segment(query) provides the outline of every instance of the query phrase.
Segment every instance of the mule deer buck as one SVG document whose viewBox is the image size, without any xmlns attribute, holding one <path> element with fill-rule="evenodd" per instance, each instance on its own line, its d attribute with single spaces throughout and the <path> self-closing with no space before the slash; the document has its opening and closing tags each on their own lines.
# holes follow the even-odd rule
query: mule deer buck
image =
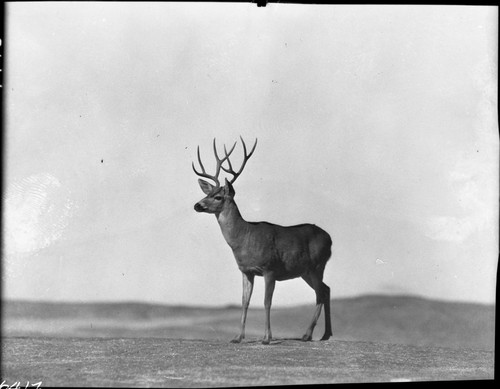
<svg viewBox="0 0 500 389">
<path fill-rule="evenodd" d="M 265 283 L 265 332 L 262 344 L 269 344 L 272 338 L 270 323 L 270 311 L 275 282 L 301 277 L 314 289 L 316 296 L 316 308 L 311 322 L 302 340 L 311 341 L 314 328 L 324 305 L 325 323 L 325 331 L 321 340 L 328 340 L 332 334 L 330 312 L 330 289 L 322 280 L 325 267 L 330 257 L 332 241 L 328 233 L 313 224 L 304 224 L 286 227 L 265 222 L 248 222 L 243 219 L 234 200 L 235 192 L 233 184 L 242 172 L 247 162 L 254 152 L 257 144 L 257 139 L 249 154 L 242 137 L 241 139 L 244 153 L 242 165 L 238 171 L 234 170 L 229 158 L 235 147 L 236 142 L 228 152 L 224 144 L 225 157 L 219 158 L 214 138 L 213 146 L 216 162 L 216 170 L 214 175 L 208 174 L 201 160 L 199 145 L 197 151 L 198 161 L 202 172 L 197 171 L 193 163 L 193 170 L 198 176 L 212 180 L 215 184 L 199 179 L 199 184 L 206 197 L 194 205 L 195 211 L 215 214 L 225 240 L 231 248 L 239 268 L 243 276 L 243 287 L 241 325 L 240 334 L 233 339 L 232 343 L 240 343 L 245 336 L 245 324 L 255 276 L 263 276 Z M 226 177 L 224 186 L 220 185 L 219 176 L 221 169 L 234 177 L 229 181 Z"/>
</svg>

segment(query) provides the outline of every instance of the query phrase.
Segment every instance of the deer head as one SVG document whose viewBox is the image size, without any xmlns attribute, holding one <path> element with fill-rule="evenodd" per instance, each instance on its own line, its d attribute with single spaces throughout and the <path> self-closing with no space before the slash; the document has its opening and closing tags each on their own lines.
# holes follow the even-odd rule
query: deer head
<svg viewBox="0 0 500 389">
<path fill-rule="evenodd" d="M 225 202 L 233 198 L 235 193 L 234 189 L 232 185 L 242 172 L 248 160 L 252 155 L 257 144 L 257 138 L 252 149 L 248 155 L 244 139 L 240 137 L 243 146 L 244 158 L 241 167 L 237 172 L 233 170 L 231 162 L 229 158 L 236 145 L 236 141 L 228 152 L 224 144 L 224 157 L 220 158 L 217 151 L 215 137 L 213 143 L 213 148 L 216 161 L 216 171 L 214 175 L 207 174 L 201 159 L 199 145 L 197 149 L 198 162 L 201 168 L 201 172 L 197 171 L 192 162 L 192 168 L 197 175 L 214 181 L 215 185 L 201 179 L 197 179 L 202 190 L 207 196 L 194 205 L 194 209 L 198 212 L 204 212 L 218 214 L 222 211 Z M 219 180 L 219 176 L 221 169 L 234 177 L 231 180 L 225 179 L 225 185 L 221 187 Z M 227 167 L 222 165 L 227 161 Z"/>
</svg>

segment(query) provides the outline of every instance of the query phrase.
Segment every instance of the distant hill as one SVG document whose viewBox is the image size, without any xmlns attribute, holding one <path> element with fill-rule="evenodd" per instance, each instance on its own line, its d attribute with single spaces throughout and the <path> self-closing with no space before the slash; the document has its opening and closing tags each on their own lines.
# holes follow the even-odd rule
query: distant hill
<svg viewBox="0 0 500 389">
<path fill-rule="evenodd" d="M 4 301 L 2 305 L 2 336 L 146 337 L 230 340 L 239 330 L 240 308 L 235 306 L 223 307 L 208 307 L 176 306 L 142 303 L 67 303 L 12 301 Z M 417 345 L 423 346 L 462 347 L 483 350 L 494 350 L 495 310 L 493 305 L 439 301 L 412 296 L 367 295 L 358 297 L 331 300 L 334 339 Z M 312 304 L 283 308 L 273 308 L 271 316 L 273 335 L 277 338 L 300 338 L 311 320 L 315 308 Z M 264 335 L 264 308 L 250 308 L 247 322 L 247 337 L 257 339 Z M 320 338 L 323 331 L 323 317 L 321 317 L 314 335 L 314 339 Z"/>
</svg>

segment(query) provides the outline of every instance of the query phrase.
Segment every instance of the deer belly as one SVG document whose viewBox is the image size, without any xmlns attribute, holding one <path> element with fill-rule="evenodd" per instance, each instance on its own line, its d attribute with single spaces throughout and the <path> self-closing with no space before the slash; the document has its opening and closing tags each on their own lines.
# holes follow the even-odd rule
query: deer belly
<svg viewBox="0 0 500 389">
<path fill-rule="evenodd" d="M 283 268 L 277 268 L 274 272 L 275 279 L 278 281 L 293 279 L 301 276 L 307 272 L 306 269 L 301 266 L 290 268 L 288 268 L 284 266 Z"/>
<path fill-rule="evenodd" d="M 239 249 L 241 250 L 234 250 L 233 252 L 239 269 L 244 273 L 249 274 L 253 274 L 258 276 L 262 276 L 267 271 L 271 270 L 273 260 L 260 251 L 259 253 L 253 252 L 251 253 L 247 250 Z"/>
<path fill-rule="evenodd" d="M 265 271 L 268 270 L 266 264 L 261 261 L 250 258 L 244 258 L 235 255 L 236 261 L 239 269 L 244 273 L 248 274 L 252 274 L 262 276 Z"/>
<path fill-rule="evenodd" d="M 304 254 L 300 255 L 291 255 L 289 253 L 280 256 L 279 260 L 275 262 L 273 272 L 275 276 L 275 279 L 279 281 L 291 279 L 299 277 L 308 272 L 312 266 L 312 262 L 309 256 Z"/>
<path fill-rule="evenodd" d="M 291 279 L 299 277 L 307 271 L 309 261 L 306 262 L 298 260 L 286 260 L 277 256 L 268 256 L 244 255 L 247 253 L 235 252 L 235 258 L 239 268 L 243 273 L 261 276 L 265 273 L 272 272 L 275 279 L 279 281 Z"/>
</svg>

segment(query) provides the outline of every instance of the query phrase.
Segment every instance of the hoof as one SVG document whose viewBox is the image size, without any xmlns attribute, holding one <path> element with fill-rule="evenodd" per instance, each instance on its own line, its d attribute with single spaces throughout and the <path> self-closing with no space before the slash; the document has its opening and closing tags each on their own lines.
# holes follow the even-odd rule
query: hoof
<svg viewBox="0 0 500 389">
<path fill-rule="evenodd" d="M 325 341 L 329 339 L 331 336 L 331 334 L 324 334 L 322 338 L 319 340 L 324 341 Z"/>
<path fill-rule="evenodd" d="M 270 343 L 270 339 L 264 339 L 263 341 L 262 339 L 262 344 L 267 345 L 271 344 Z"/>
<path fill-rule="evenodd" d="M 308 335 L 306 334 L 302 337 L 302 341 L 312 341 L 312 335 Z"/>
<path fill-rule="evenodd" d="M 241 343 L 242 338 L 239 336 L 236 337 L 229 342 L 231 343 Z"/>
</svg>

